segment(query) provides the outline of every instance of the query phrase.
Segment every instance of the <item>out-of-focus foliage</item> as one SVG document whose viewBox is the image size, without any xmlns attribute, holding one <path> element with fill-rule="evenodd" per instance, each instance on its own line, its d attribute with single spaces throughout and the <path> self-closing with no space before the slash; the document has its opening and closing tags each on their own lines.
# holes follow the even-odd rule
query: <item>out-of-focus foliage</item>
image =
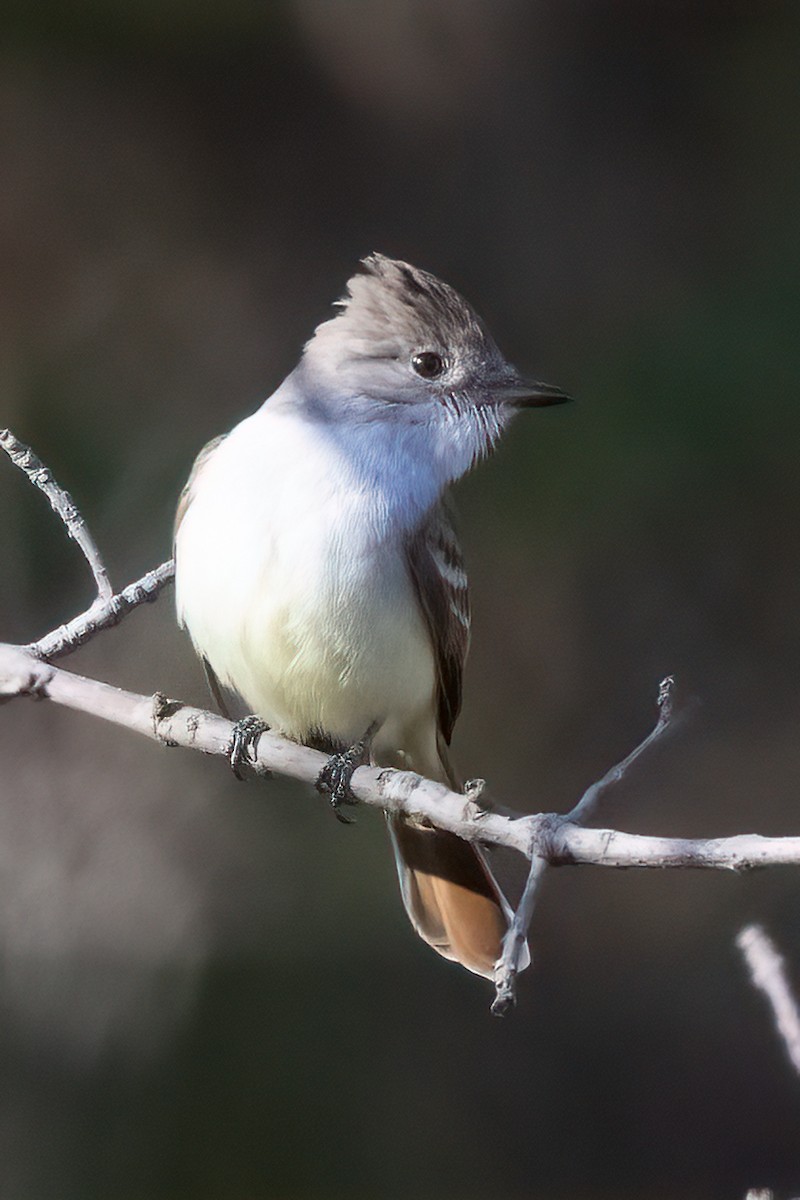
<svg viewBox="0 0 800 1200">
<path fill-rule="evenodd" d="M 659 677 L 673 671 L 694 713 L 603 810 L 608 824 L 663 833 L 797 832 L 800 825 L 799 583 L 800 21 L 795 5 L 632 5 L 422 0 L 30 5 L 11 0 L 0 19 L 1 421 L 34 446 L 80 503 L 120 586 L 169 554 L 174 502 L 198 447 L 248 412 L 280 381 L 361 255 L 377 248 L 438 272 L 472 299 L 514 362 L 578 396 L 577 405 L 521 418 L 498 455 L 460 489 L 463 535 L 474 585 L 475 637 L 456 749 L 464 772 L 486 776 L 496 797 L 518 808 L 563 808 L 647 729 Z M 732 946 L 745 920 L 764 921 L 800 975 L 800 876 L 789 870 L 739 877 L 552 871 L 534 926 L 534 965 L 512 1020 L 491 1022 L 485 985 L 435 959 L 413 936 L 402 913 L 380 819 L 367 813 L 344 831 L 308 792 L 283 782 L 237 786 L 221 764 L 171 753 L 71 714 L 16 702 L 0 709 L 0 819 L 3 1045 L 1 1193 L 17 1200 L 243 1200 L 250 1197 L 728 1197 L 767 1183 L 787 1195 L 800 1190 L 800 1091 Z M 38 494 L 0 462 L 0 638 L 26 640 L 71 615 L 87 597 L 87 574 Z M 201 674 L 164 598 L 79 653 L 73 666 L 128 687 L 206 702 Z"/>
</svg>

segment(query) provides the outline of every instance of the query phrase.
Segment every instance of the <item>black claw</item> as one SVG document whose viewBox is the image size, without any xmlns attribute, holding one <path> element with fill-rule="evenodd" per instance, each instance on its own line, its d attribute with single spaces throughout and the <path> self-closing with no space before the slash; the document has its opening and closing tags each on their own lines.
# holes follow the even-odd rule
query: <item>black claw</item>
<svg viewBox="0 0 800 1200">
<path fill-rule="evenodd" d="M 320 772 L 316 782 L 316 789 L 324 794 L 328 794 L 330 803 L 336 817 L 341 823 L 349 824 L 356 823 L 341 811 L 341 806 L 346 805 L 354 806 L 358 803 L 350 788 L 351 779 L 356 769 L 364 763 L 365 745 L 360 742 L 343 752 L 332 755 Z"/>
<path fill-rule="evenodd" d="M 350 784 L 355 770 L 369 761 L 369 754 L 374 736 L 379 727 L 378 721 L 372 723 L 360 740 L 346 750 L 332 755 L 321 770 L 316 781 L 317 790 L 328 796 L 336 818 L 342 823 L 351 824 L 356 823 L 341 812 L 341 805 L 356 805 L 358 801 L 351 791 Z"/>
<path fill-rule="evenodd" d="M 231 767 L 236 778 L 240 780 L 245 779 L 240 769 L 246 764 L 253 764 L 256 760 L 258 742 L 262 733 L 268 730 L 269 726 L 257 716 L 251 715 L 240 719 L 234 723 L 232 736 L 227 751 Z"/>
</svg>

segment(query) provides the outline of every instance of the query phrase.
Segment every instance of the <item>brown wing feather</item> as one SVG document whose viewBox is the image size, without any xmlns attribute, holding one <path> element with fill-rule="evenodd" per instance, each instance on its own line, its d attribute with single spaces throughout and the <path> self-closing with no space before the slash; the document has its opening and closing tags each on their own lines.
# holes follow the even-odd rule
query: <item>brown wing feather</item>
<svg viewBox="0 0 800 1200">
<path fill-rule="evenodd" d="M 438 725 L 444 741 L 449 744 L 461 704 L 463 671 L 469 645 L 470 615 L 468 584 L 460 548 L 448 508 L 443 500 L 431 510 L 407 544 L 407 559 L 421 609 L 431 637 L 437 666 L 438 692 Z"/>
<path fill-rule="evenodd" d="M 492 978 L 508 926 L 507 905 L 478 848 L 440 829 L 428 828 L 399 815 L 388 818 L 403 899 L 409 917 L 418 934 L 442 956 L 456 961 L 477 974 Z M 437 713 L 442 774 L 433 777 L 447 779 L 454 790 L 459 786 L 446 751 L 461 704 L 462 678 L 469 642 L 470 615 L 468 585 L 460 549 L 448 509 L 443 501 L 431 510 L 407 545 L 408 566 L 431 639 L 437 667 Z"/>
</svg>

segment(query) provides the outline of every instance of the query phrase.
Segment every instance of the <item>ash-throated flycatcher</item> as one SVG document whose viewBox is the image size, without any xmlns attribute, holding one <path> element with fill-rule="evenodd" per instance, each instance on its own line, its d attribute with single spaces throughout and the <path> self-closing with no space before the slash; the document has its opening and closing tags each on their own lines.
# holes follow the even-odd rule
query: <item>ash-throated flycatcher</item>
<svg viewBox="0 0 800 1200">
<path fill-rule="evenodd" d="M 445 500 L 448 487 L 491 451 L 517 409 L 560 403 L 568 398 L 558 388 L 524 381 L 502 355 L 478 316 L 455 290 L 423 270 L 374 254 L 351 280 L 340 313 L 317 328 L 298 365 L 260 409 L 200 453 L 178 508 L 176 544 L 177 613 L 214 680 L 235 691 L 266 725 L 295 740 L 324 749 L 333 756 L 323 775 L 335 804 L 347 799 L 348 771 L 364 749 L 373 763 L 410 769 L 456 788 L 457 780 L 447 750 L 459 708 L 470 621 L 467 580 Z M 508 925 L 508 907 L 478 848 L 448 833 L 392 816 L 390 823 L 404 903 L 414 928 L 438 953 L 490 978 Z"/>
</svg>

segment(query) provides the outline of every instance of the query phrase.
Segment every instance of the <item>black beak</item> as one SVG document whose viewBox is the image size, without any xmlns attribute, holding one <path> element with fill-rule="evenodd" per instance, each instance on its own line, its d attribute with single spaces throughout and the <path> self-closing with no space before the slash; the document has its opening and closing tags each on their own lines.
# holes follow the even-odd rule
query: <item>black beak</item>
<svg viewBox="0 0 800 1200">
<path fill-rule="evenodd" d="M 559 388 L 540 382 L 528 381 L 520 379 L 516 379 L 501 384 L 496 393 L 496 400 L 516 408 L 526 408 L 541 407 L 566 403 L 573 399 Z"/>
</svg>

